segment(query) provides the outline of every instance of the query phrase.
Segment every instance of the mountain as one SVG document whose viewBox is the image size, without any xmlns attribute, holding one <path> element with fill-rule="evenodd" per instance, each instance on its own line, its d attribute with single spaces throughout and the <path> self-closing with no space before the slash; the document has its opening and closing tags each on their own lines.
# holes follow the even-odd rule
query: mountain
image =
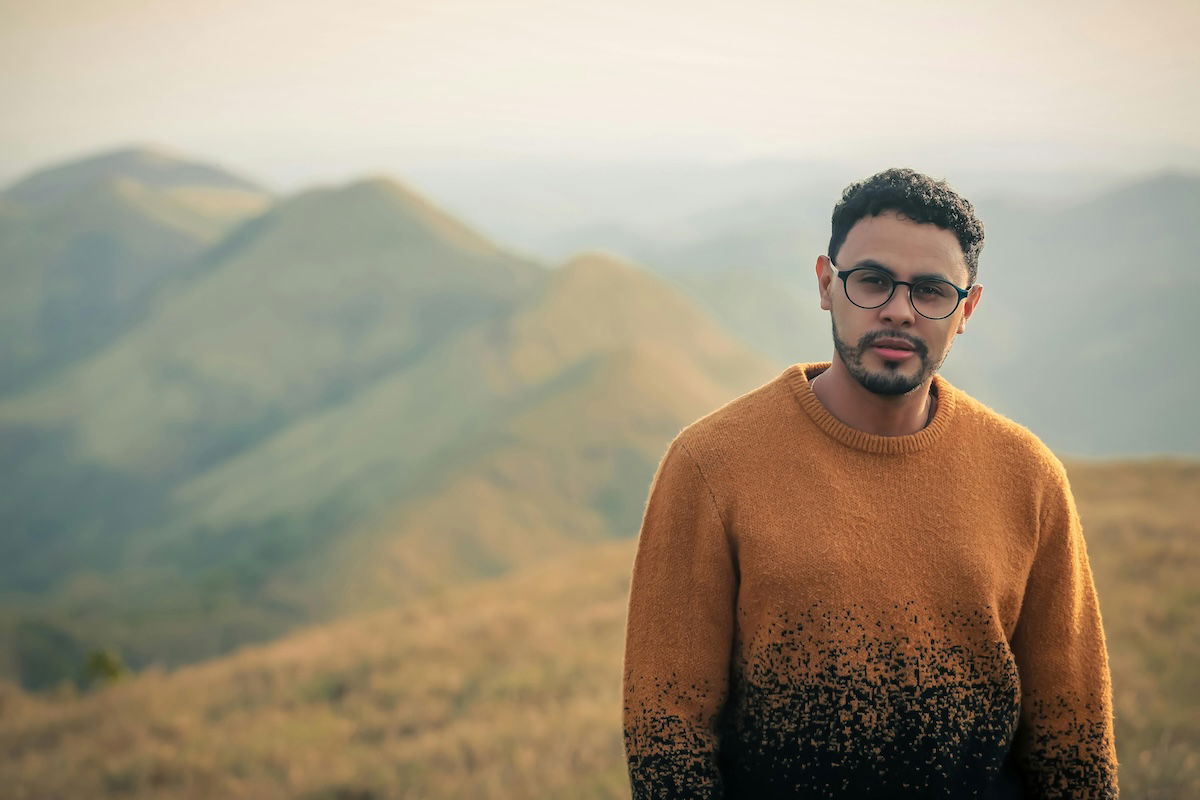
<svg viewBox="0 0 1200 800">
<path fill-rule="evenodd" d="M 115 149 L 41 169 L 14 183 L 4 193 L 9 200 L 24 206 L 39 206 L 59 202 L 77 193 L 81 187 L 126 178 L 149 189 L 170 190 L 201 188 L 216 190 L 239 191 L 261 196 L 266 190 L 249 180 L 209 164 L 192 160 L 183 155 L 157 145 L 149 146 L 142 145 Z"/>
<path fill-rule="evenodd" d="M 419 199 L 389 181 L 373 180 L 338 189 L 315 190 L 283 202 L 213 249 L 206 271 L 149 312 L 136 329 L 81 366 L 0 406 L 0 421 L 48 424 L 73 423 L 83 455 L 150 474 L 198 470 L 227 457 L 255 434 L 332 404 L 423 354 L 441 336 L 469 322 L 498 314 L 540 277 L 541 267 L 511 257 L 429 208 Z"/>
<path fill-rule="evenodd" d="M 756 252 L 768 263 L 816 231 L 787 233 L 788 211 L 763 199 L 731 213 L 700 209 L 695 228 L 675 227 L 689 254 L 704 248 L 687 234 L 706 231 L 723 243 L 697 271 L 659 270 L 605 251 L 588 250 L 551 269 L 499 245 L 412 188 L 384 175 L 281 197 L 214 238 L 191 241 L 105 336 L 0 396 L 0 673 L 40 688 L 71 674 L 91 647 L 115 645 L 134 666 L 185 663 L 279 635 L 293 627 L 405 601 L 634 533 L 650 478 L 667 441 L 688 422 L 768 380 L 791 361 L 828 357 L 828 321 L 805 292 L 813 265 L 797 266 L 803 285 L 755 256 L 721 269 L 721 257 L 754 240 L 756 218 L 769 234 Z M 986 299 L 948 364 L 951 379 L 1058 445 L 1079 441 L 1087 453 L 1125 442 L 1134 450 L 1189 448 L 1197 430 L 1187 420 L 1196 367 L 1164 365 L 1161 343 L 1178 334 L 1183 300 L 1192 277 L 1179 265 L 1131 288 L 1121 264 L 1135 257 L 1137 240 L 1155 240 L 1156 256 L 1173 263 L 1186 257 L 1188 230 L 1177 230 L 1197 181 L 1165 174 L 1070 205 L 1034 207 L 1009 198 L 981 204 L 990 239 L 981 273 Z M 80 204 L 81 225 L 106 216 L 181 235 L 175 204 L 154 195 L 84 211 L 94 196 L 132 198 L 187 186 L 128 169 L 133 176 L 82 179 L 73 193 L 60 176 L 40 190 L 0 196 L 0 222 L 14 242 L 32 241 L 31 214 Z M 1161 303 L 1167 314 L 1118 319 L 1126 303 Z M 1116 385 L 1111 360 L 1117 357 L 1136 389 Z M 236 181 L 210 177 L 217 191 L 246 191 Z M 1145 413 L 1120 414 L 1126 397 Z M 1078 281 L 1081 263 L 1091 268 L 1092 281 Z"/>
<path fill-rule="evenodd" d="M 341 403 L 381 377 L 419 359 L 447 330 L 498 313 L 544 272 L 541 267 L 509 257 L 406 190 L 388 181 L 370 180 L 336 190 L 315 190 L 283 202 L 198 257 L 204 268 L 189 267 L 190 279 L 162 294 L 133 327 L 100 352 L 0 404 L 0 437 L 12 444 L 2 459 L 7 488 L 0 498 L 5 527 L 5 588 L 27 596 L 16 606 L 40 608 L 39 596 L 69 576 L 68 594 L 81 609 L 75 628 L 104 615 L 105 604 L 92 601 L 96 591 L 129 597 L 131 620 L 142 614 L 143 583 L 170 590 L 177 573 L 154 566 L 138 573 L 141 579 L 109 583 L 113 571 L 133 572 L 131 547 L 143 536 L 164 547 L 187 521 L 177 514 L 170 496 L 175 486 L 262 443 L 294 422 Z M 241 536 L 231 558 L 263 544 L 261 534 Z M 327 510 L 314 527 L 337 527 Z M 354 464 L 352 451 L 340 463 Z M 191 608 L 192 594 L 180 605 Z"/>
<path fill-rule="evenodd" d="M 401 183 L 378 177 L 283 198 L 197 255 L 126 332 L 101 350 L 0 403 L 0 512 L 4 611 L 0 624 L 15 655 L 7 670 L 32 686 L 56 681 L 90 644 L 116 643 L 133 664 L 180 663 L 278 634 L 296 624 L 408 598 L 443 585 L 489 575 L 637 528 L 645 486 L 667 441 L 693 418 L 769 379 L 781 368 L 734 341 L 671 285 L 632 263 L 601 253 L 587 253 L 552 271 L 500 248 Z"/>
<path fill-rule="evenodd" d="M 34 696 L 0 683 L 0 781 L 19 797 L 66 796 L 316 798 L 497 798 L 554 797 L 628 798 L 629 790 L 621 734 L 621 664 L 634 543 L 628 540 L 597 543 L 491 579 L 427 594 L 407 604 L 295 632 L 280 641 L 240 649 L 222 658 L 169 671 L 155 668 L 84 695 Z M 1200 561 L 1200 463 L 1166 461 L 1067 464 L 1083 520 L 1111 657 L 1122 794 L 1134 797 L 1191 797 L 1200 789 L 1197 749 L 1200 700 L 1193 674 L 1199 651 L 1194 573 Z"/>
<path fill-rule="evenodd" d="M 455 448 L 426 463 L 417 485 L 422 490 L 370 528 L 360 542 L 344 535 L 340 541 L 368 555 L 342 561 L 359 565 L 342 607 L 354 609 L 374 586 L 380 599 L 413 596 L 453 575 L 466 579 L 493 574 L 597 540 L 634 535 L 640 520 L 645 491 L 666 443 L 689 421 L 770 379 L 782 367 L 754 354 L 730 338 L 673 288 L 630 264 L 603 254 L 586 254 L 555 271 L 545 289 L 507 319 L 469 330 L 434 360 L 442 381 L 460 371 L 462 385 L 440 384 L 433 394 L 422 380 L 412 394 L 459 398 L 473 392 L 489 398 L 489 411 L 461 424 Z"/>
<path fill-rule="evenodd" d="M 105 153 L 38 171 L 0 192 L 0 279 L 6 289 L 0 297 L 0 395 L 13 394 L 73 362 L 99 350 L 129 327 L 187 262 L 243 220 L 262 211 L 271 201 L 270 194 L 244 179 L 158 150 L 135 148 Z"/>
<path fill-rule="evenodd" d="M 407 177 L 438 198 L 449 209 L 489 235 L 553 264 L 582 249 L 601 248 L 621 253 L 657 270 L 694 272 L 736 266 L 722 261 L 724 241 L 743 264 L 760 255 L 773 259 L 770 265 L 777 275 L 786 276 L 797 263 L 812 260 L 828 239 L 829 213 L 845 186 L 852 180 L 895 165 L 924 169 L 920 163 L 839 162 L 824 154 L 819 159 L 757 158 L 742 160 L 638 159 L 602 161 L 544 158 L 490 162 L 482 159 L 414 165 Z M 1053 208 L 1090 197 L 1122 181 L 1130 170 L 1119 163 L 1102 170 L 1043 169 L 1034 164 L 1023 170 L 990 166 L 984 157 L 977 168 L 956 168 L 946 175 L 971 198 L 1002 197 L 1030 209 Z M 802 245 L 797 251 L 774 246 L 791 242 Z M 811 231 L 820 249 L 809 249 L 807 239 Z M 783 236 L 763 235 L 764 227 Z"/>
<path fill-rule="evenodd" d="M 1200 393 L 1200 361 L 1177 353 L 1171 343 L 1185 340 L 1190 298 L 1200 291 L 1200 273 L 1196 269 L 1200 232 L 1192 222 L 1200 212 L 1200 176 L 1165 174 L 1131 182 L 1031 222 L 998 218 L 986 223 L 998 246 L 990 254 L 986 245 L 980 275 L 986 287 L 968 347 L 957 358 L 975 359 L 990 372 L 994 407 L 1027 424 L 1056 450 L 1090 456 L 1124 453 L 1200 453 L 1200 428 L 1194 424 L 1190 398 Z"/>
<path fill-rule="evenodd" d="M 1056 450 L 1085 457 L 1164 453 L 1200 454 L 1200 427 L 1192 422 L 1191 398 L 1200 394 L 1200 361 L 1177 354 L 1170 344 L 1185 340 L 1189 300 L 1200 286 L 1195 254 L 1200 251 L 1200 175 L 1164 173 L 1118 184 L 1067 202 L 1032 202 L 1013 195 L 984 194 L 975 204 L 988 232 L 978 274 L 985 291 L 977 312 L 943 368 L 949 380 L 1031 429 Z M 813 268 L 816 256 L 827 248 L 828 214 L 837 196 L 814 197 L 811 189 L 802 188 L 743 201 L 698 215 L 694 235 L 629 240 L 643 261 L 692 296 L 710 315 L 752 347 L 782 363 L 827 359 L 832 353 L 828 317 L 819 310 Z"/>
</svg>

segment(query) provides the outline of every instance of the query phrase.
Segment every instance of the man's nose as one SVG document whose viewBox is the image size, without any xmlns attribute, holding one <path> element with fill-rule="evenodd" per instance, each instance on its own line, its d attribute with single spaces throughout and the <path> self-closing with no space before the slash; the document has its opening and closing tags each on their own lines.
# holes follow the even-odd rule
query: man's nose
<svg viewBox="0 0 1200 800">
<path fill-rule="evenodd" d="M 916 315 L 910 300 L 911 287 L 903 285 L 896 285 L 890 299 L 879 310 L 881 317 L 886 320 L 895 324 L 910 324 L 914 322 Z"/>
</svg>

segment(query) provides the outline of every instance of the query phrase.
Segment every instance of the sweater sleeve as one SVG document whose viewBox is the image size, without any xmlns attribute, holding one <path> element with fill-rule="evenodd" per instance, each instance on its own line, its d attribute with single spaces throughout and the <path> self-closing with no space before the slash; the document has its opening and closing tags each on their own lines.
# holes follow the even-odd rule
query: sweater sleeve
<svg viewBox="0 0 1200 800">
<path fill-rule="evenodd" d="M 1022 608 L 1011 644 L 1021 682 L 1021 714 L 1014 742 L 1014 755 L 1031 798 L 1116 798 L 1118 794 L 1110 670 L 1099 605 L 1077 509 L 1062 465 L 1054 458 L 1053 480 L 1042 504 L 1037 551 L 1028 578 Z"/>
<path fill-rule="evenodd" d="M 624 740 L 633 800 L 648 798 L 722 798 L 724 789 L 717 763 L 718 741 L 717 720 L 726 700 L 734 632 L 737 574 L 734 554 L 710 488 L 690 452 L 677 437 L 664 455 L 651 485 L 638 540 L 631 581 L 624 661 Z"/>
</svg>

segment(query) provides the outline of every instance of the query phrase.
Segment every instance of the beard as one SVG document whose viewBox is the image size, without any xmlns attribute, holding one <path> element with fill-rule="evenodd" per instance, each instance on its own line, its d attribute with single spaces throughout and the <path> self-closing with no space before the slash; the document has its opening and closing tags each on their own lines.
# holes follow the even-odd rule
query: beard
<svg viewBox="0 0 1200 800">
<path fill-rule="evenodd" d="M 904 334 L 888 331 L 874 331 L 863 335 L 855 347 L 840 339 L 831 315 L 833 337 L 836 352 L 852 377 L 865 389 L 874 394 L 889 396 L 898 396 L 911 393 L 939 369 L 948 353 L 943 353 L 936 363 L 930 363 L 928 346 L 920 340 Z M 900 338 L 912 345 L 915 355 L 920 361 L 920 368 L 912 376 L 900 372 L 903 362 L 884 360 L 884 371 L 872 371 L 863 364 L 863 357 L 874 342 L 882 338 Z"/>
</svg>

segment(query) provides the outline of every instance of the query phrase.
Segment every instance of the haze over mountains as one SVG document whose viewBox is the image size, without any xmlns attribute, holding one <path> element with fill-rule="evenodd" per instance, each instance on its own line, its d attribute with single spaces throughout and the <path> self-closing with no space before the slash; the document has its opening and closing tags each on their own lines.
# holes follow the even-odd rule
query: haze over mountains
<svg viewBox="0 0 1200 800">
<path fill-rule="evenodd" d="M 947 177 L 974 202 L 988 232 L 978 276 L 986 291 L 978 310 L 943 369 L 949 379 L 1032 429 L 1060 452 L 1095 457 L 1162 452 L 1194 453 L 1200 450 L 1200 427 L 1192 424 L 1189 398 L 1200 392 L 1200 361 L 1166 346 L 1183 334 L 1184 303 L 1200 289 L 1200 273 L 1194 267 L 1200 239 L 1200 175 L 1166 171 L 1131 177 L 1116 163 L 1111 173 L 996 170 L 985 165 Z M 670 164 L 607 169 L 523 166 L 530 176 L 518 182 L 518 167 L 496 168 L 485 176 L 431 169 L 421 176 L 454 206 L 495 231 L 508 231 L 529 251 L 551 256 L 586 245 L 618 251 L 670 278 L 731 331 L 781 363 L 829 357 L 829 318 L 818 309 L 812 263 L 828 245 L 830 212 L 844 185 L 863 175 L 826 163 L 767 161 L 713 168 Z"/>
<path fill-rule="evenodd" d="M 829 358 L 828 320 L 816 308 L 810 267 L 827 231 L 790 225 L 796 215 L 826 219 L 835 197 L 777 177 L 764 197 L 732 181 L 729 206 L 713 206 L 659 241 L 626 242 L 625 256 L 589 250 L 550 266 L 486 237 L 412 188 L 385 175 L 280 197 L 224 170 L 160 151 L 139 149 L 102 154 L 37 172 L 0 194 L 0 637 L 0 673 L 43 688 L 73 674 L 88 647 L 115 644 L 133 665 L 186 662 L 280 634 L 295 625 L 382 606 L 636 533 L 650 478 L 667 442 L 684 424 L 772 378 L 790 362 Z M 1191 420 L 1200 367 L 1166 345 L 1183 337 L 1184 305 L 1200 288 L 1194 260 L 1200 178 L 1160 174 L 1054 209 L 1019 198 L 979 202 L 990 236 L 980 273 L 986 299 L 947 364 L 948 377 L 1068 453 L 1111 456 L 1155 452 L 1200 453 L 1200 429 Z"/>
<path fill-rule="evenodd" d="M 49 371 L 98 350 L 138 318 L 150 296 L 202 250 L 212 245 L 233 223 L 262 211 L 272 201 L 265 189 L 223 171 L 153 151 L 124 151 L 39 171 L 7 188 L 0 200 L 0 261 L 5 289 L 0 300 L 0 393 L 10 393 Z"/>
<path fill-rule="evenodd" d="M 392 179 L 372 178 L 348 186 L 302 192 L 241 223 L 225 209 L 227 236 L 195 250 L 179 245 L 131 319 L 105 345 L 7 389 L 0 403 L 4 611 L 6 671 L 30 685 L 47 685 L 72 672 L 89 643 L 115 642 L 132 663 L 179 663 L 277 634 L 291 625 L 395 600 L 441 585 L 497 572 L 586 543 L 633 534 L 661 445 L 691 419 L 772 377 L 778 366 L 736 342 L 660 278 L 612 256 L 584 255 L 553 271 L 503 250 Z M 125 152 L 80 162 L 80 189 L 47 200 L 88 235 L 109 237 L 125 249 L 124 233 L 81 201 L 114 185 L 162 185 L 194 192 L 228 180 L 192 170 L 175 186 L 170 177 L 185 172 L 158 154 Z M 44 261 L 27 256 L 20 275 L 43 275 L 78 239 L 71 234 L 37 240 L 42 229 L 13 227 L 13 242 L 37 241 Z M 5 324 L 37 338 L 26 310 L 51 303 L 36 293 L 48 285 L 29 277 L 25 306 L 6 306 Z M 122 318 L 116 299 L 94 313 Z M 4 198 L 26 215 L 22 192 Z"/>
</svg>

